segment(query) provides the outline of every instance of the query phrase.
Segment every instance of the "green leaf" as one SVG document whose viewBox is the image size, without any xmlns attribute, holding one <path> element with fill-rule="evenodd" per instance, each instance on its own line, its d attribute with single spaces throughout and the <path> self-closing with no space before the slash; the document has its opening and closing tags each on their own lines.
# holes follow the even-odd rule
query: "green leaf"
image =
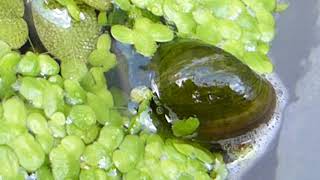
<svg viewBox="0 0 320 180">
<path fill-rule="evenodd" d="M 45 153 L 45 154 L 49 154 L 52 149 L 54 146 L 54 139 L 52 135 L 51 135 L 49 131 L 48 131 L 44 134 L 40 134 L 35 136 L 36 140 L 40 145 Z"/>
<path fill-rule="evenodd" d="M 289 3 L 278 3 L 276 7 L 275 12 L 282 12 L 286 10 L 289 6 Z"/>
<path fill-rule="evenodd" d="M 135 88 L 131 90 L 130 96 L 131 100 L 137 103 L 140 103 L 144 101 L 145 100 L 150 101 L 152 99 L 153 95 L 152 91 L 147 87 L 145 86 L 138 86 L 140 87 L 135 87 Z"/>
<path fill-rule="evenodd" d="M 1 177 L 4 179 L 16 179 L 18 175 L 19 165 L 18 160 L 13 150 L 7 146 L 0 145 L 0 164 L 1 162 L 0 171 Z"/>
<path fill-rule="evenodd" d="M 64 82 L 65 96 L 65 100 L 67 104 L 72 105 L 84 104 L 86 101 L 86 91 L 80 86 L 79 82 L 70 80 L 65 80 Z"/>
<path fill-rule="evenodd" d="M 75 81 L 79 81 L 85 76 L 88 71 L 87 64 L 86 66 L 85 62 L 82 62 L 75 59 L 70 59 L 66 61 L 63 61 L 61 64 L 61 74 L 64 79 L 75 80 Z"/>
<path fill-rule="evenodd" d="M 261 2 L 266 9 L 271 12 L 274 11 L 277 5 L 277 0 L 256 0 L 257 2 Z"/>
<path fill-rule="evenodd" d="M 99 25 L 104 26 L 108 25 L 108 23 L 107 12 L 105 11 L 100 11 L 98 17 L 98 21 Z"/>
<path fill-rule="evenodd" d="M 99 138 L 98 138 L 97 142 L 104 146 L 104 148 L 107 150 L 105 151 L 111 152 L 115 150 L 115 149 L 119 147 L 124 137 L 124 134 L 123 129 L 115 126 L 110 126 L 106 125 L 101 129 Z"/>
<path fill-rule="evenodd" d="M 108 51 L 109 50 L 103 49 L 97 49 L 92 52 L 89 57 L 89 62 L 92 66 L 99 67 L 103 68 L 103 71 L 106 72 L 115 67 L 117 63 L 116 56 Z"/>
<path fill-rule="evenodd" d="M 204 24 L 215 23 L 211 21 L 214 21 L 215 19 L 212 14 L 212 13 L 209 9 L 199 8 L 192 12 L 192 14 L 194 19 L 197 23 L 202 25 Z"/>
<path fill-rule="evenodd" d="M 116 150 L 113 154 L 113 161 L 115 165 L 120 171 L 124 173 L 128 172 L 136 166 L 136 165 L 143 156 L 144 152 L 144 146 L 143 142 L 138 136 L 132 135 L 127 135 L 123 141 L 119 148 L 119 150 Z"/>
<path fill-rule="evenodd" d="M 27 52 L 25 56 L 21 59 L 17 66 L 17 72 L 25 76 L 36 76 L 40 75 L 40 67 L 39 63 L 38 56 L 32 52 Z"/>
<path fill-rule="evenodd" d="M 260 24 L 264 24 L 269 25 L 272 27 L 275 25 L 275 21 L 273 15 L 268 11 L 262 8 L 257 8 L 255 12 L 256 16 L 257 19 Z"/>
<path fill-rule="evenodd" d="M 43 92 L 43 107 L 45 114 L 47 117 L 51 117 L 55 112 L 64 110 L 64 94 L 63 90 L 60 86 L 56 85 L 47 85 Z"/>
<path fill-rule="evenodd" d="M 141 33 L 142 32 L 136 32 L 134 38 L 134 44 L 137 51 L 139 53 L 147 57 L 149 57 L 153 56 L 156 51 L 158 47 L 157 44 L 150 35 Z"/>
<path fill-rule="evenodd" d="M 96 9 L 105 11 L 109 9 L 111 6 L 111 0 L 82 0 L 82 1 L 90 6 L 95 8 Z"/>
<path fill-rule="evenodd" d="M 138 180 L 150 180 L 150 175 L 149 177 L 148 173 L 139 171 L 140 170 L 135 169 L 133 170 L 132 170 L 125 174 L 126 175 L 122 178 L 125 180 L 129 180 L 133 179 Z"/>
<path fill-rule="evenodd" d="M 263 54 L 268 54 L 268 53 L 270 49 L 270 45 L 268 43 L 260 42 L 258 43 L 258 47 L 257 47 L 259 52 Z"/>
<path fill-rule="evenodd" d="M 272 41 L 275 35 L 275 30 L 274 26 L 266 25 L 268 24 L 263 24 L 259 23 L 258 26 L 259 30 L 261 33 L 261 39 L 260 37 L 261 41 L 262 41 L 266 43 L 268 43 Z"/>
<path fill-rule="evenodd" d="M 107 90 L 107 85 L 105 77 L 103 68 L 99 67 L 92 67 L 82 80 L 81 83 L 82 87 L 87 91 L 97 94 Z M 107 97 L 106 99 L 108 99 Z"/>
<path fill-rule="evenodd" d="M 163 16 L 163 9 L 162 4 L 163 6 L 163 0 L 151 0 L 151 3 L 148 3 L 147 8 L 150 11 L 155 15 L 158 16 Z"/>
<path fill-rule="evenodd" d="M 45 154 L 41 147 L 30 134 L 26 133 L 19 136 L 11 142 L 10 141 L 9 145 L 15 152 L 19 160 L 20 165 L 26 169 L 28 171 L 34 171 L 41 167 L 45 159 Z"/>
<path fill-rule="evenodd" d="M 38 58 L 40 69 L 40 74 L 43 76 L 49 76 L 56 75 L 60 72 L 60 68 L 58 63 L 52 58 L 48 55 L 39 54 Z"/>
<path fill-rule="evenodd" d="M 94 141 L 95 141 L 99 133 L 100 129 L 97 125 L 94 125 L 89 128 L 91 129 L 83 130 L 79 128 L 73 124 L 68 124 L 66 127 L 66 128 L 68 135 L 73 135 L 81 138 L 85 144 L 90 144 Z"/>
<path fill-rule="evenodd" d="M 129 44 L 133 44 L 134 42 L 134 35 L 133 30 L 130 29 L 125 26 L 121 25 L 114 25 L 113 27 L 112 25 L 111 32 L 112 36 L 117 40 L 123 43 Z"/>
<path fill-rule="evenodd" d="M 15 76 L 16 72 L 16 67 L 19 62 L 20 62 L 21 58 L 20 54 L 16 52 L 12 51 L 11 51 L 2 56 L 2 58 L 0 58 L 0 71 L 5 72 L 5 71 L 9 73 L 10 73 Z"/>
<path fill-rule="evenodd" d="M 120 7 L 122 9 L 126 11 L 130 10 L 132 6 L 129 0 L 114 0 L 114 3 Z"/>
<path fill-rule="evenodd" d="M 13 95 L 14 93 L 12 88 L 12 84 L 16 81 L 16 77 L 14 73 L 8 72 L 8 70 L 4 70 L 0 68 L 0 98 L 7 98 Z"/>
<path fill-rule="evenodd" d="M 80 158 L 85 148 L 85 146 L 80 137 L 76 136 L 68 136 L 64 138 L 63 138 L 61 142 L 61 147 L 62 147 L 72 156 L 76 159 Z"/>
<path fill-rule="evenodd" d="M 196 118 L 192 118 L 191 116 L 191 118 L 184 120 L 180 120 L 175 122 L 172 126 L 172 130 L 175 136 L 179 137 L 184 136 L 190 135 L 194 133 L 196 131 L 200 124 L 199 120 Z"/>
<path fill-rule="evenodd" d="M 239 59 L 241 59 L 243 56 L 245 52 L 244 46 L 242 42 L 240 41 L 232 40 L 229 40 L 225 41 L 222 45 L 222 49 L 223 49 L 230 53 Z"/>
<path fill-rule="evenodd" d="M 176 178 L 180 175 L 178 163 L 175 162 L 171 160 L 162 160 L 164 161 L 160 161 L 160 166 L 161 170 L 163 173 L 167 178 L 168 179 L 178 179 Z"/>
<path fill-rule="evenodd" d="M 0 128 L 0 143 L 1 145 L 8 144 L 14 140 L 15 139 L 22 134 L 27 133 L 28 131 L 24 123 L 22 126 L 22 124 L 16 125 L 18 124 L 13 124 L 9 122 L 2 122 Z"/>
<path fill-rule="evenodd" d="M 135 32 L 139 31 L 139 32 L 151 35 L 150 30 L 150 29 L 152 25 L 153 24 L 154 24 L 150 19 L 142 17 L 137 18 L 135 19 L 134 28 L 133 28 Z"/>
<path fill-rule="evenodd" d="M 152 37 L 155 41 L 160 42 L 167 42 L 173 40 L 174 36 L 174 34 L 172 30 L 167 26 L 162 24 L 155 23 L 153 24 L 152 24 L 149 30 Z"/>
<path fill-rule="evenodd" d="M 131 0 L 132 3 L 136 6 L 143 9 L 147 7 L 147 5 L 153 0 Z"/>
<path fill-rule="evenodd" d="M 130 154 L 127 152 L 119 150 L 117 150 L 113 152 L 113 156 L 112 158 L 113 162 L 119 171 L 123 173 L 127 173 L 128 172 L 135 167 L 136 164 L 135 159 L 130 159 Z"/>
<path fill-rule="evenodd" d="M 98 122 L 103 125 L 109 120 L 110 120 L 110 113 L 109 108 L 111 108 L 109 103 L 102 100 L 101 99 L 100 97 L 92 93 L 87 93 L 87 102 L 89 106 L 93 109 L 96 115 L 97 119 Z"/>
<path fill-rule="evenodd" d="M 61 76 L 59 75 L 53 75 L 55 76 L 50 76 L 48 79 L 49 82 L 53 84 L 55 84 L 61 87 L 63 87 L 63 80 Z"/>
<path fill-rule="evenodd" d="M 37 179 L 42 180 L 54 180 L 53 177 L 51 170 L 48 166 L 42 166 L 41 168 L 36 171 L 36 173 Z"/>
<path fill-rule="evenodd" d="M 1 18 L 3 16 L 18 17 L 22 17 L 24 13 L 24 2 L 20 0 L 1 0 L 0 3 L 0 14 Z"/>
<path fill-rule="evenodd" d="M 98 143 L 94 143 L 86 147 L 82 155 L 82 159 L 84 163 L 92 167 L 107 170 L 111 167 L 112 163 L 110 156 L 109 156 L 107 151 L 105 150 L 103 146 Z"/>
<path fill-rule="evenodd" d="M 69 121 L 75 125 L 79 128 L 83 130 L 87 130 L 96 124 L 96 117 L 95 113 L 90 106 L 84 105 L 76 105 L 78 106 L 73 106 L 71 110 L 67 119 L 69 119 L 66 121 Z"/>
<path fill-rule="evenodd" d="M 169 22 L 174 22 L 177 27 L 180 36 L 189 36 L 195 33 L 196 27 L 197 25 L 193 18 L 193 15 L 190 13 L 184 13 L 178 12 L 171 6 L 172 0 L 168 0 L 170 1 L 165 1 L 163 8 L 164 8 L 164 12 L 165 16 Z"/>
<path fill-rule="evenodd" d="M 47 81 L 43 79 L 38 79 L 30 77 L 25 77 L 21 79 L 21 85 L 19 89 L 19 93 L 35 107 L 38 108 L 42 108 L 43 102 L 43 96 L 44 90 L 46 86 Z"/>
<path fill-rule="evenodd" d="M 225 0 L 221 1 L 214 1 L 213 12 L 214 15 L 219 18 L 224 19 L 235 20 L 242 12 L 246 10 L 246 8 L 242 2 L 238 0 Z"/>
<path fill-rule="evenodd" d="M 187 156 L 192 159 L 195 158 L 196 158 L 201 161 L 205 163 L 211 164 L 213 163 L 213 159 L 211 155 L 211 154 L 200 149 L 192 145 L 188 144 L 180 143 L 178 142 L 173 144 L 176 149 L 181 153 Z"/>
<path fill-rule="evenodd" d="M 5 42 L 1 40 L 0 41 L 0 58 L 2 58 L 2 56 L 3 56 L 7 53 L 11 51 L 11 49 L 9 45 Z"/>
<path fill-rule="evenodd" d="M 196 36 L 201 40 L 210 44 L 215 45 L 216 45 L 222 41 L 222 37 L 219 31 L 215 25 L 215 24 L 208 25 L 204 24 L 205 25 L 198 25 L 196 31 Z"/>
<path fill-rule="evenodd" d="M 211 173 L 210 174 L 211 177 L 217 180 L 220 180 L 227 179 L 228 174 L 228 170 L 225 163 L 224 164 L 223 160 L 216 159 L 215 162 L 214 167 Z"/>
<path fill-rule="evenodd" d="M 24 126 L 26 124 L 27 112 L 24 102 L 19 98 L 16 96 L 15 96 L 3 102 L 3 116 L 7 122 L 13 124 L 20 125 Z"/>
<path fill-rule="evenodd" d="M 103 35 L 99 36 L 97 43 L 97 49 L 101 49 L 109 51 L 110 50 L 112 41 L 109 35 L 110 34 L 101 34 Z"/>
<path fill-rule="evenodd" d="M 20 48 L 27 41 L 28 35 L 28 28 L 27 24 L 22 17 L 23 17 L 24 11 L 24 5 L 23 1 L 19 0 L 11 0 L 13 1 L 6 0 L 2 0 L 0 3 L 0 41 L 3 41 L 7 43 L 11 48 L 16 49 Z"/>
<path fill-rule="evenodd" d="M 80 164 L 78 159 L 77 159 L 71 154 L 65 148 L 61 146 L 57 146 L 59 147 L 55 148 L 50 152 L 49 157 L 52 170 L 52 173 L 54 177 L 54 179 L 78 179 L 78 178 L 80 171 Z"/>
<path fill-rule="evenodd" d="M 34 134 L 47 134 L 49 131 L 47 124 L 47 120 L 39 113 L 32 113 L 28 115 L 27 120 L 27 126 L 30 131 Z"/>
<path fill-rule="evenodd" d="M 66 121 L 64 114 L 60 112 L 56 112 L 51 116 L 49 121 L 48 122 L 48 126 L 50 130 L 52 135 L 56 138 L 62 138 L 66 135 L 65 124 L 65 119 Z"/>
<path fill-rule="evenodd" d="M 218 24 L 218 29 L 220 32 L 222 37 L 226 39 L 228 39 L 239 40 L 241 36 L 242 32 L 242 29 L 234 22 L 230 20 L 219 20 L 217 26 Z"/>
<path fill-rule="evenodd" d="M 271 73 L 273 70 L 273 66 L 272 64 L 266 55 L 264 55 L 258 52 L 248 52 L 244 54 L 243 62 L 246 64 L 252 69 L 257 72 L 262 74 L 265 73 Z"/>
<path fill-rule="evenodd" d="M 96 169 L 92 168 L 88 170 L 82 169 L 80 175 L 80 180 L 90 180 L 94 179 L 95 180 L 114 180 L 109 177 L 108 177 L 106 172 L 100 169 Z"/>
<path fill-rule="evenodd" d="M 257 28 L 257 26 L 258 22 L 256 18 L 252 16 L 247 12 L 246 11 L 242 13 L 241 13 L 237 19 L 236 22 L 240 27 L 246 30 L 251 30 L 252 32 L 252 30 Z"/>
</svg>

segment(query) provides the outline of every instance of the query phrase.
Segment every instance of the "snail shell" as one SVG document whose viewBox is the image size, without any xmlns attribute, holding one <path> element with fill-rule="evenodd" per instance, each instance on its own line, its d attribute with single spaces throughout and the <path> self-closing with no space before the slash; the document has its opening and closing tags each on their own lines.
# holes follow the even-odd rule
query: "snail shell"
<svg viewBox="0 0 320 180">
<path fill-rule="evenodd" d="M 165 115 L 173 119 L 182 119 L 192 117 L 198 117 L 200 124 L 194 139 L 202 141 L 212 141 L 234 137 L 246 133 L 259 125 L 268 121 L 271 117 L 274 111 L 276 102 L 276 96 L 275 91 L 271 84 L 261 76 L 257 74 L 235 57 L 221 49 L 195 40 L 179 40 L 164 45 L 160 48 L 153 59 L 156 66 L 156 90 L 162 105 L 171 113 Z"/>
</svg>

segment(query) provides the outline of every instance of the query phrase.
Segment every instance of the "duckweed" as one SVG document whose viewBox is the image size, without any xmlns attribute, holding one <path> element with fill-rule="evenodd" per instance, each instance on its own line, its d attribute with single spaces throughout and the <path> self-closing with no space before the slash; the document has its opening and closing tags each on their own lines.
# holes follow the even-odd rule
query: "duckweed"
<svg viewBox="0 0 320 180">
<path fill-rule="evenodd" d="M 0 5 L 0 162 L 0 173 L 2 179 L 25 179 L 25 177 L 35 177 L 39 180 L 64 179 L 132 180 L 141 179 L 210 179 L 221 180 L 227 178 L 228 172 L 221 154 L 209 152 L 198 144 L 176 138 L 192 135 L 199 126 L 199 121 L 195 118 L 178 120 L 172 125 L 173 134 L 162 133 L 157 127 L 157 121 L 152 115 L 150 104 L 154 94 L 146 87 L 135 87 L 130 94 L 130 98 L 122 101 L 113 96 L 118 92 L 110 91 L 105 75 L 119 63 L 112 47 L 112 37 L 123 43 L 133 45 L 138 53 L 148 57 L 153 56 L 160 44 L 172 41 L 175 37 L 197 39 L 222 48 L 232 54 L 259 73 L 270 73 L 274 68 L 267 55 L 270 48 L 270 43 L 275 35 L 275 22 L 273 14 L 287 9 L 287 4 L 279 4 L 274 0 L 214 0 L 210 1 L 188 0 L 82 0 L 57 0 L 48 4 L 41 0 L 34 0 L 32 6 L 32 17 L 37 34 L 42 44 L 48 52 L 44 53 L 27 51 L 23 55 L 14 50 L 24 45 L 28 37 L 27 23 L 22 18 L 24 10 L 23 0 L 1 0 Z M 135 111 L 129 115 L 120 111 L 127 107 L 118 107 L 119 104 L 126 105 L 128 100 L 138 105 Z M 66 12 L 66 16 L 59 16 L 55 19 L 48 20 L 48 14 L 56 14 L 55 8 Z M 68 23 L 56 25 L 59 20 L 65 22 L 66 18 Z"/>
<path fill-rule="evenodd" d="M 275 22 L 273 14 L 281 11 L 287 8 L 287 4 L 277 4 L 276 0 L 265 0 L 261 1 L 257 0 L 252 1 L 248 0 L 243 1 L 237 0 L 190 1 L 170 0 L 153 1 L 149 0 L 144 1 L 138 0 L 123 0 L 115 2 L 121 9 L 130 13 L 135 12 L 137 7 L 150 12 L 156 16 L 162 16 L 171 29 L 166 26 L 162 26 L 147 19 L 143 15 L 131 16 L 137 25 L 138 29 L 134 26 L 133 30 L 123 25 L 114 25 L 111 30 L 113 37 L 121 42 L 134 45 L 139 53 L 146 56 L 152 56 L 157 48 L 156 42 L 163 42 L 172 41 L 172 28 L 178 37 L 198 39 L 213 45 L 218 46 L 231 53 L 239 59 L 241 59 L 254 70 L 259 73 L 268 73 L 272 72 L 271 64 L 269 58 L 265 63 L 265 56 L 269 50 L 269 44 L 273 39 L 275 35 Z M 247 52 L 260 52 L 254 63 L 248 62 L 250 57 L 246 56 Z M 266 46 L 260 51 L 258 44 L 262 43 Z M 144 32 L 143 37 L 139 36 L 139 32 Z M 247 36 L 248 32 L 256 37 Z M 238 43 L 231 43 L 228 41 L 235 41 Z"/>
</svg>

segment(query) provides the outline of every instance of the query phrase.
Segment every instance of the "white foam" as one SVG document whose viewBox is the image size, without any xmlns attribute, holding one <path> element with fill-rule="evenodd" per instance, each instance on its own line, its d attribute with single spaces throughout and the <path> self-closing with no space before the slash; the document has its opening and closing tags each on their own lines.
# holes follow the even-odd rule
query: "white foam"
<svg viewBox="0 0 320 180">
<path fill-rule="evenodd" d="M 269 147 L 275 139 L 280 129 L 282 119 L 281 116 L 288 99 L 287 95 L 287 91 L 283 84 L 276 74 L 272 74 L 265 77 L 272 83 L 277 95 L 277 100 L 275 112 L 272 117 L 270 121 L 266 123 L 261 125 L 257 128 L 250 132 L 238 137 L 226 140 L 221 141 L 219 142 L 224 150 L 232 157 L 235 153 L 235 149 L 239 149 L 239 146 L 246 145 L 250 147 L 248 151 L 241 152 L 241 156 L 238 157 L 233 161 L 227 164 L 229 175 L 228 179 L 233 180 L 239 180 L 257 161 L 259 159 L 265 154 Z"/>
</svg>

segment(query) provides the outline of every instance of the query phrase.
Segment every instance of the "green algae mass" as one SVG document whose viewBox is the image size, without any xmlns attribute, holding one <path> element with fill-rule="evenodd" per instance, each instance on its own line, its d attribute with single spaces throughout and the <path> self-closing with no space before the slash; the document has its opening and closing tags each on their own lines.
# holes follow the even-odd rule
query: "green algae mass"
<svg viewBox="0 0 320 180">
<path fill-rule="evenodd" d="M 191 117 L 196 117 L 201 122 L 196 132 L 197 136 L 192 138 L 199 140 L 209 141 L 237 136 L 243 134 L 248 131 L 269 120 L 274 111 L 276 99 L 276 94 L 271 84 L 257 74 L 235 57 L 219 48 L 198 41 L 190 40 L 177 40 L 179 41 L 169 43 L 162 46 L 154 57 L 153 62 L 155 63 L 157 76 L 156 81 L 158 88 L 156 91 L 163 106 L 171 112 L 167 116 L 173 119 L 173 132 L 176 136 L 180 136 L 184 134 L 186 129 L 181 129 L 178 125 L 185 122 L 180 120 L 176 121 L 174 114 L 180 119 L 187 119 Z M 192 127 L 192 122 L 187 126 Z"/>
</svg>

